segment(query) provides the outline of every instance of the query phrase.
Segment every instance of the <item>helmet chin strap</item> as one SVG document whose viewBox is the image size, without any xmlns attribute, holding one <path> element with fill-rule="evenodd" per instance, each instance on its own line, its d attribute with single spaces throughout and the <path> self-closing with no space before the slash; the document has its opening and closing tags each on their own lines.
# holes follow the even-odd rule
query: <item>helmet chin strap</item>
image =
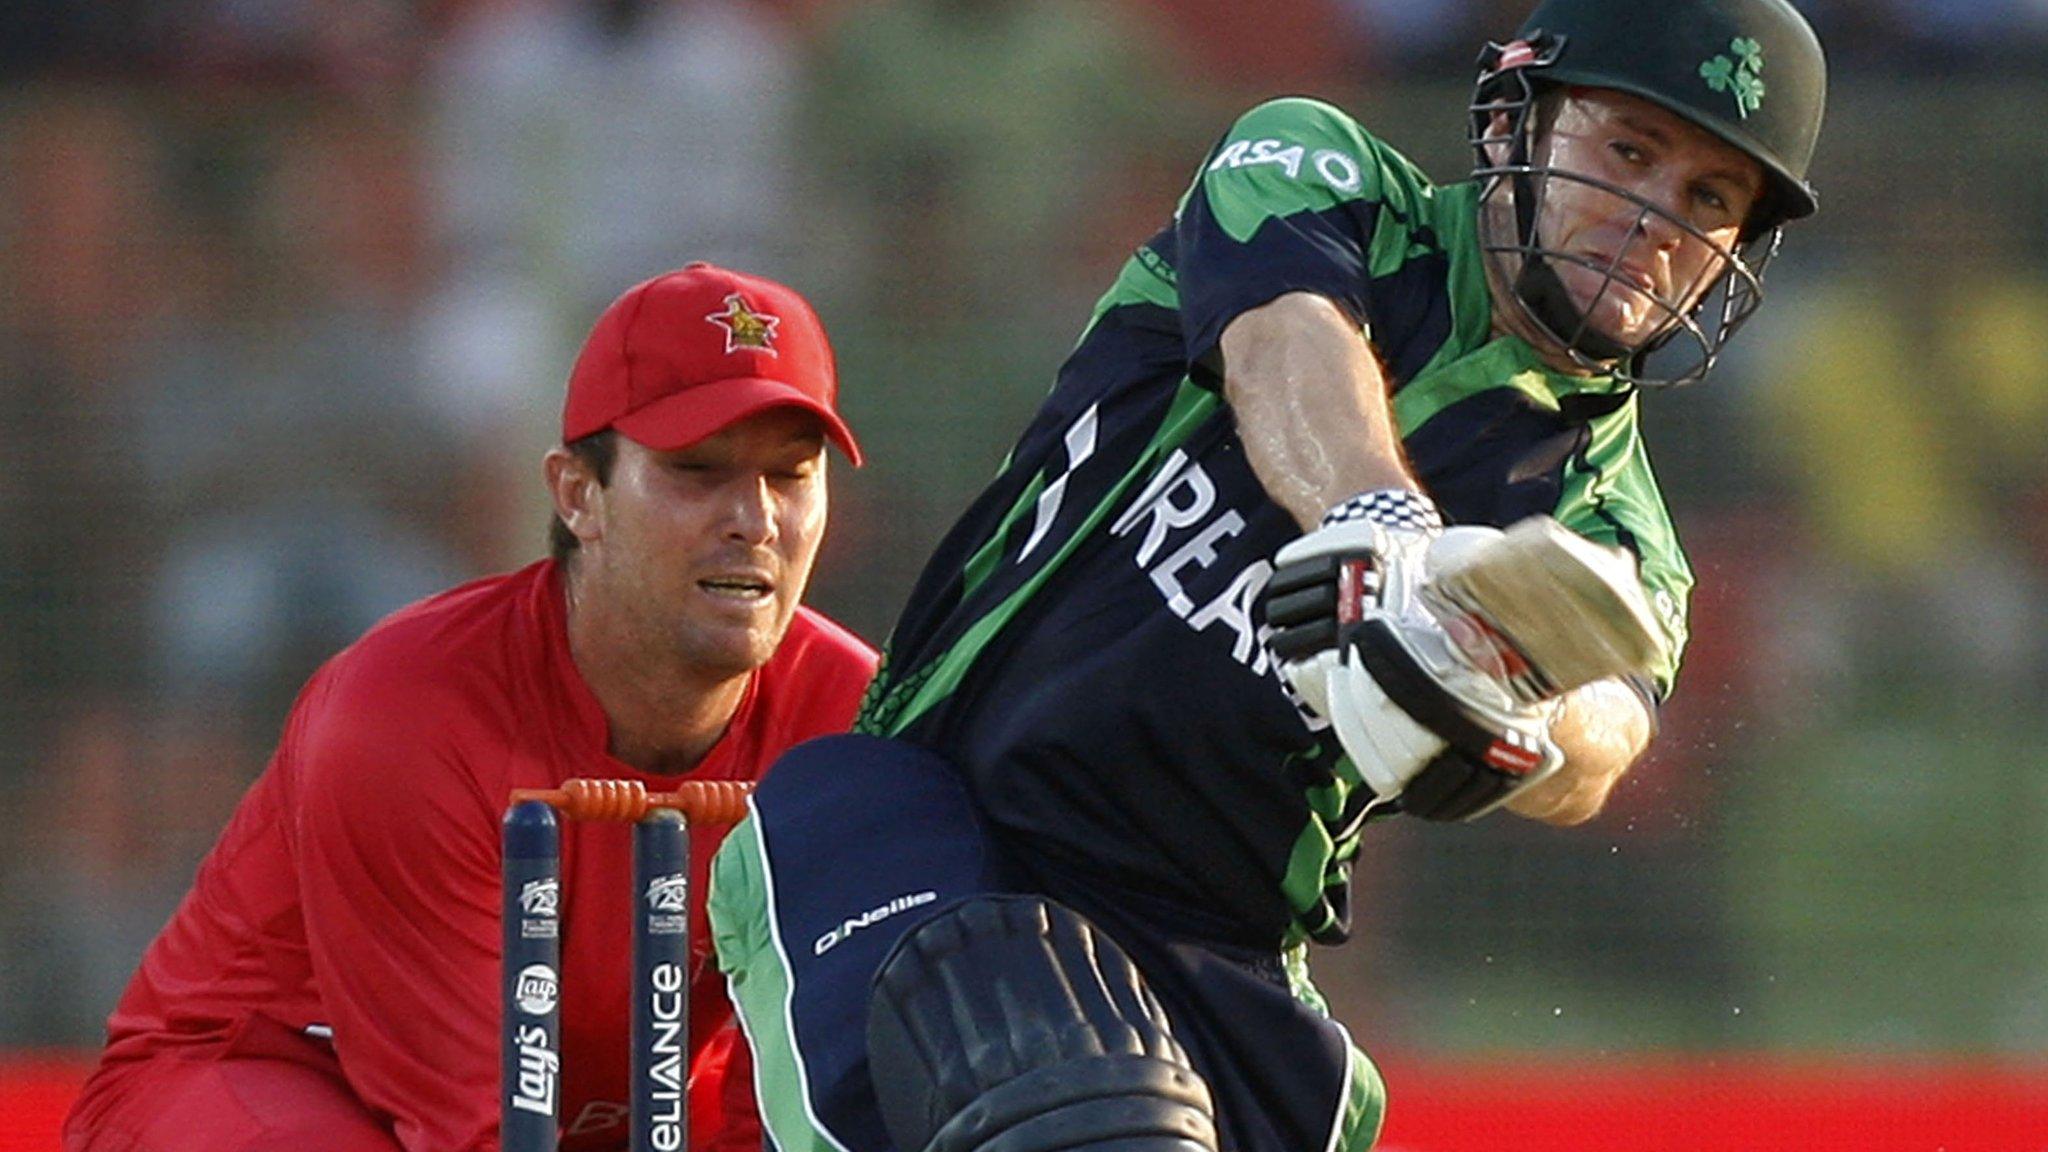
<svg viewBox="0 0 2048 1152">
<path fill-rule="evenodd" d="M 1604 363 L 1624 360 L 1637 354 L 1640 350 L 1622 344 L 1594 328 L 1586 315 L 1573 302 L 1561 279 L 1537 246 L 1537 239 L 1532 230 L 1529 248 L 1522 253 L 1522 264 L 1511 289 L 1533 318 L 1567 349 Z"/>
<path fill-rule="evenodd" d="M 1627 359 L 1636 351 L 1596 331 L 1585 314 L 1572 301 L 1561 279 L 1543 254 L 1537 225 L 1538 203 L 1542 192 L 1531 172 L 1533 136 L 1526 119 L 1534 113 L 1533 92 L 1515 120 L 1510 151 L 1516 229 L 1521 262 L 1511 290 L 1533 320 L 1567 350 L 1603 363 Z"/>
<path fill-rule="evenodd" d="M 1514 204 L 1521 262 L 1511 290 L 1532 319 L 1565 349 L 1601 363 L 1625 360 L 1638 352 L 1594 329 L 1587 315 L 1573 303 L 1559 275 L 1544 254 L 1537 224 L 1538 202 L 1541 192 L 1530 170 L 1532 134 L 1518 124 L 1512 149 Z"/>
</svg>

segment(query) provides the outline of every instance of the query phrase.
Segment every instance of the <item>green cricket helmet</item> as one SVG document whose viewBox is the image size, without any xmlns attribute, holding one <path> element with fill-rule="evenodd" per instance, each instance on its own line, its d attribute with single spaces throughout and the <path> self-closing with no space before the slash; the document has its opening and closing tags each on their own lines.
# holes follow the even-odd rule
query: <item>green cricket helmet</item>
<svg viewBox="0 0 2048 1152">
<path fill-rule="evenodd" d="M 1585 366 L 1639 384 L 1679 384 L 1705 377 L 1727 341 L 1762 301 L 1762 271 L 1778 247 L 1782 223 L 1813 214 L 1818 198 L 1805 179 L 1825 108 L 1825 59 L 1814 31 L 1787 0 L 1544 0 L 1509 42 L 1486 46 L 1471 108 L 1477 177 L 1482 181 L 1481 242 L 1488 252 L 1511 254 L 1520 260 L 1511 293 L 1523 313 Z M 1536 101 L 1546 91 L 1561 87 L 1608 88 L 1650 101 L 1727 143 L 1759 164 L 1766 183 L 1734 248 L 1725 248 L 1646 198 L 1538 160 Z M 1666 318 L 1650 338 L 1628 346 L 1594 329 L 1556 275 L 1555 262 L 1577 263 L 1605 275 L 1599 294 L 1614 288 L 1620 255 L 1606 265 L 1544 246 L 1538 225 L 1545 188 L 1554 179 L 1596 186 L 1637 206 L 1637 229 L 1656 216 L 1721 254 L 1718 276 L 1650 301 Z M 1696 357 L 1655 378 L 1645 371 L 1647 355 L 1682 334 L 1690 339 Z"/>
</svg>

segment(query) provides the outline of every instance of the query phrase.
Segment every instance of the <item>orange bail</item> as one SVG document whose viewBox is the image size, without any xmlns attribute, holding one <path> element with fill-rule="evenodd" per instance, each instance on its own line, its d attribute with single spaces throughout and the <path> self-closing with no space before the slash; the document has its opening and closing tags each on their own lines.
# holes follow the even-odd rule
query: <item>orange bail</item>
<svg viewBox="0 0 2048 1152">
<path fill-rule="evenodd" d="M 693 781 L 681 783 L 671 792 L 648 792 L 642 783 L 628 779 L 567 779 L 559 789 L 513 789 L 511 804 L 537 800 L 553 807 L 566 818 L 574 820 L 637 822 L 654 809 L 671 809 L 681 813 L 693 823 L 734 823 L 744 817 L 752 783 L 744 781 Z"/>
</svg>

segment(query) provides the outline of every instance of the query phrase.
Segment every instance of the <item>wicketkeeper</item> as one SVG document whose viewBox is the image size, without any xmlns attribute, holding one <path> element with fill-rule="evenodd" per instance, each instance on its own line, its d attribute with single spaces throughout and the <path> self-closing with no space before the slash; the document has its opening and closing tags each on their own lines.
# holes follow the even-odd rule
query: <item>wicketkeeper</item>
<svg viewBox="0 0 2048 1152">
<path fill-rule="evenodd" d="M 245 795 L 175 915 L 150 947 L 108 1023 L 108 1044 L 65 1125 L 65 1152 L 497 1152 L 500 1146 L 501 817 L 514 788 L 552 789 L 573 777 L 618 778 L 661 792 L 685 781 L 753 781 L 787 747 L 846 727 L 875 664 L 872 648 L 802 601 L 828 519 L 827 443 L 857 464 L 859 447 L 839 413 L 836 363 L 820 318 L 790 286 L 699 262 L 631 287 L 599 316 L 569 376 L 559 443 L 540 468 L 553 506 L 548 559 L 463 585 L 396 612 L 320 668 L 297 698 L 269 767 Z M 622 1152 L 629 1147 L 634 841 L 624 824 L 574 823 L 562 834 L 559 882 L 517 893 L 559 927 L 560 965 L 527 976 L 534 1012 L 559 1012 L 559 1044 L 525 1042 L 512 1108 L 560 1117 L 562 1152 Z M 696 1152 L 747 1152 L 758 1147 L 744 1046 L 735 1051 L 722 979 L 696 954 L 683 995 Z M 722 829 L 709 824 L 693 836 L 687 915 L 701 918 L 700 878 Z"/>
<path fill-rule="evenodd" d="M 1786 0 L 1549 0 L 1482 58 L 1470 118 L 1477 167 L 1472 181 L 1439 187 L 1339 109 L 1309 99 L 1280 99 L 1249 110 L 1217 141 L 1168 225 L 1127 262 L 999 476 L 939 546 L 896 627 L 854 735 L 813 742 L 781 759 L 715 864 L 711 904 L 717 951 L 755 1050 L 762 1115 L 779 1152 L 1361 1151 L 1376 1140 L 1385 1100 L 1380 1078 L 1308 982 L 1305 945 L 1347 936 L 1349 862 L 1376 817 L 1468 820 L 1494 809 L 1562 825 L 1589 819 L 1650 740 L 1685 639 L 1689 575 L 1638 430 L 1643 387 L 1702 377 L 1756 306 L 1781 226 L 1817 207 L 1805 176 L 1822 116 L 1825 61 L 1813 32 Z"/>
</svg>

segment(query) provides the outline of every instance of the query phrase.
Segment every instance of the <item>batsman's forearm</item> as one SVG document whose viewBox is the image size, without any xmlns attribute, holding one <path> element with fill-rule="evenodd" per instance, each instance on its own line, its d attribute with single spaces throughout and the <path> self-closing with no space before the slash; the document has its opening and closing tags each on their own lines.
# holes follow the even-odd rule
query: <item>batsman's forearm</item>
<svg viewBox="0 0 2048 1152">
<path fill-rule="evenodd" d="M 1224 390 L 1252 467 L 1268 494 L 1305 528 L 1315 528 L 1326 509 L 1359 492 L 1388 488 L 1421 489 L 1404 457 L 1393 421 L 1384 372 L 1363 335 L 1334 302 L 1316 294 L 1292 293 L 1238 316 L 1223 332 Z"/>
<path fill-rule="evenodd" d="M 1564 695 L 1549 734 L 1564 756 L 1564 764 L 1555 774 L 1517 794 L 1505 807 L 1517 815 L 1559 826 L 1581 824 L 1600 812 L 1614 786 L 1647 747 L 1651 736 L 1651 719 L 1640 696 L 1617 679 L 1592 682 Z"/>
</svg>

